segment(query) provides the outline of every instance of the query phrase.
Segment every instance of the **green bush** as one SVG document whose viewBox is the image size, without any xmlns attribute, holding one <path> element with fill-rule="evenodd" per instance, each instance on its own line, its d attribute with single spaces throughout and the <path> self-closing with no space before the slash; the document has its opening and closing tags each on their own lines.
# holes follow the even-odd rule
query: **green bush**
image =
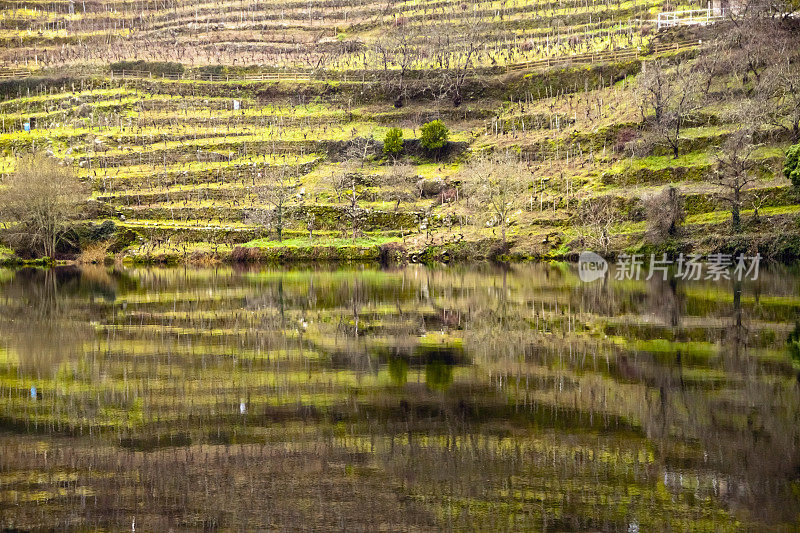
<svg viewBox="0 0 800 533">
<path fill-rule="evenodd" d="M 397 155 L 403 150 L 403 134 L 401 128 L 390 128 L 386 134 L 384 141 L 383 152 L 386 154 Z"/>
<path fill-rule="evenodd" d="M 800 187 L 800 144 L 793 145 L 787 151 L 787 156 L 783 170 L 786 177 L 791 180 L 795 187 Z"/>
<path fill-rule="evenodd" d="M 229 69 L 222 65 L 207 65 L 196 68 L 196 72 L 201 76 L 205 76 L 212 75 L 220 76 L 224 75 L 229 74 Z"/>
<path fill-rule="evenodd" d="M 421 131 L 420 144 L 425 148 L 429 150 L 437 150 L 443 147 L 447 142 L 449 134 L 449 131 L 445 124 L 438 120 L 434 120 L 422 126 Z"/>
</svg>

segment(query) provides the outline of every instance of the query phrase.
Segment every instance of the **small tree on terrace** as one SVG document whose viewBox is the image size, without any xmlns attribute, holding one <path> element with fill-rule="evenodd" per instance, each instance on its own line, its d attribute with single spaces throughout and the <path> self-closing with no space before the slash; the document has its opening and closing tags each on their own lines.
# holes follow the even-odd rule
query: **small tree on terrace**
<svg viewBox="0 0 800 533">
<path fill-rule="evenodd" d="M 449 96 L 456 108 L 463 103 L 463 90 L 474 66 L 489 26 L 480 13 L 472 10 L 465 12 L 461 7 L 467 4 L 461 4 L 457 17 L 461 20 L 461 24 L 453 24 L 451 20 L 433 20 L 426 24 L 425 52 L 428 53 L 435 69 L 433 80 L 435 85 L 429 88 L 439 97 Z"/>
<path fill-rule="evenodd" d="M 469 197 L 471 205 L 490 215 L 490 219 L 487 223 L 493 222 L 501 227 L 503 242 L 506 242 L 506 228 L 511 224 L 514 211 L 518 209 L 524 201 L 524 193 L 527 188 L 528 181 L 526 177 L 524 168 L 514 155 L 508 153 L 494 156 L 482 156 L 470 161 L 462 172 L 462 180 L 465 191 Z"/>
<path fill-rule="evenodd" d="M 365 211 L 359 207 L 360 196 L 358 190 L 359 183 L 363 178 L 361 171 L 361 163 L 356 159 L 349 159 L 341 164 L 340 168 L 331 174 L 330 179 L 330 183 L 339 201 L 343 198 L 348 204 L 345 210 L 346 216 L 350 219 L 352 232 L 352 239 L 357 240 L 359 223 Z"/>
<path fill-rule="evenodd" d="M 651 63 L 640 77 L 637 90 L 641 115 L 643 120 L 648 127 L 642 143 L 645 148 L 654 145 L 664 146 L 671 150 L 674 158 L 678 158 L 680 136 L 688 117 L 699 107 L 702 84 L 699 74 L 692 71 L 685 60 L 677 58 L 673 61 L 657 60 Z"/>
<path fill-rule="evenodd" d="M 384 141 L 383 152 L 394 157 L 396 157 L 403 149 L 403 131 L 399 128 L 392 128 L 387 131 Z"/>
<path fill-rule="evenodd" d="M 765 101 L 765 118 L 767 122 L 790 133 L 794 142 L 800 141 L 800 45 L 796 36 L 786 31 L 791 37 L 780 38 L 776 36 L 772 44 L 777 49 L 773 55 L 773 61 L 765 68 L 755 93 Z"/>
<path fill-rule="evenodd" d="M 290 201 L 295 187 L 290 182 L 289 170 L 284 167 L 280 167 L 273 172 L 268 174 L 268 178 L 267 183 L 257 188 L 258 197 L 261 203 L 266 205 L 270 210 L 260 211 L 257 213 L 255 222 L 272 228 L 276 231 L 279 243 L 281 242 L 283 231 L 286 225 L 286 219 L 287 207 Z"/>
<path fill-rule="evenodd" d="M 577 215 L 573 221 L 573 228 L 578 235 L 582 245 L 598 250 L 604 254 L 608 253 L 611 245 L 612 227 L 619 222 L 619 211 L 615 205 L 613 199 L 607 196 L 603 196 L 590 199 L 583 199 L 578 207 Z"/>
<path fill-rule="evenodd" d="M 743 201 L 743 192 L 750 188 L 756 180 L 756 172 L 759 165 L 753 156 L 758 147 L 753 141 L 753 128 L 743 127 L 730 135 L 720 148 L 716 156 L 717 164 L 714 180 L 722 189 L 721 198 L 730 205 L 732 230 L 739 233 L 741 227 L 740 211 Z"/>
<path fill-rule="evenodd" d="M 449 131 L 447 127 L 444 123 L 437 119 L 423 125 L 421 129 L 420 143 L 426 150 L 435 151 L 441 149 L 447 143 L 449 135 Z"/>
<path fill-rule="evenodd" d="M 79 180 L 72 168 L 64 166 L 54 159 L 40 155 L 28 155 L 18 160 L 15 171 L 10 174 L 0 190 L 0 219 L 9 225 L 4 233 L 7 240 L 13 247 L 26 248 L 47 257 L 54 257 L 58 243 L 63 237 L 70 224 L 82 216 L 82 206 L 85 202 L 89 193 L 88 187 Z"/>
</svg>

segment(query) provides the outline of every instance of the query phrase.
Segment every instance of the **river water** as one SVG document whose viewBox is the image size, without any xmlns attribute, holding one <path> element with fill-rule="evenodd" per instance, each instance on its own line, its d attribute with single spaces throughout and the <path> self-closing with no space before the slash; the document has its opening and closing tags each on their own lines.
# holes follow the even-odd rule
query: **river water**
<svg viewBox="0 0 800 533">
<path fill-rule="evenodd" d="M 249 269 L 76 268 L 0 270 L 0 528 L 96 529 L 152 531 L 233 529 L 376 530 L 700 531 L 795 529 L 800 515 L 800 271 L 783 266 L 763 267 L 757 280 L 617 280 L 611 275 L 588 284 L 581 281 L 573 264 L 473 265 L 444 267 Z"/>
</svg>

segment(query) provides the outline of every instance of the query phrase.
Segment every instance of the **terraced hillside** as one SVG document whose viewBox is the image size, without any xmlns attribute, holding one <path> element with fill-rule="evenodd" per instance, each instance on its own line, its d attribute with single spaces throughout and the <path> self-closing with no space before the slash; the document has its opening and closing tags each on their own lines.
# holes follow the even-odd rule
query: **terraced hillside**
<svg viewBox="0 0 800 533">
<path fill-rule="evenodd" d="M 797 21 L 789 15 L 741 18 L 705 27 L 657 31 L 650 22 L 662 8 L 685 7 L 649 2 L 511 2 L 284 3 L 274 1 L 251 3 L 13 3 L 0 17 L 8 45 L 1 52 L 11 70 L 0 84 L 0 175 L 12 173 L 21 154 L 44 153 L 74 168 L 93 191 L 83 226 L 73 228 L 59 256 L 99 262 L 105 259 L 182 260 L 340 259 L 567 256 L 588 247 L 603 252 L 756 252 L 785 259 L 800 254 L 796 220 L 798 195 L 782 171 L 787 149 L 800 140 L 800 88 Z M 655 239 L 653 198 L 672 187 L 682 206 L 668 238 Z M 509 198 L 496 202 L 498 188 L 476 170 L 483 157 L 513 157 L 514 187 L 499 187 Z M 426 147 L 421 128 L 435 119 L 444 122 L 451 134 L 443 148 Z M 387 133 L 394 128 L 404 144 L 397 154 L 383 150 Z M 17 255 L 34 256 L 15 244 Z"/>
<path fill-rule="evenodd" d="M 144 530 L 220 528 L 395 529 L 589 530 L 662 529 L 713 531 L 791 527 L 797 520 L 796 470 L 797 406 L 797 274 L 785 268 L 763 272 L 757 283 L 625 281 L 583 285 L 569 265 L 379 270 L 137 270 L 73 269 L 1 271 L 0 362 L 0 518 L 4 526 L 21 528 L 136 528 Z"/>
<path fill-rule="evenodd" d="M 296 86 L 278 87 L 282 94 L 277 98 L 264 97 L 262 85 L 210 84 L 192 97 L 175 94 L 188 87 L 178 81 L 157 86 L 147 83 L 121 81 L 115 87 L 54 95 L 40 101 L 36 131 L 6 133 L 2 139 L 7 152 L 44 148 L 72 162 L 94 189 L 97 223 L 110 216 L 119 227 L 134 229 L 145 238 L 141 251 L 150 253 L 161 244 L 174 252 L 179 244 L 194 248 L 231 250 L 231 245 L 267 235 L 270 229 L 257 221 L 259 213 L 269 210 L 259 193 L 278 176 L 290 183 L 293 191 L 288 206 L 286 237 L 306 236 L 311 223 L 317 244 L 343 236 L 339 226 L 347 223 L 348 206 L 331 178 L 342 174 L 342 164 L 354 146 L 368 154 L 381 154 L 378 141 L 391 123 L 406 121 L 405 136 L 412 137 L 420 117 L 440 116 L 421 105 L 408 106 L 401 112 L 386 112 L 368 101 L 352 104 L 352 94 L 327 94 L 324 83 L 316 87 L 320 94 L 303 97 L 288 97 Z M 380 187 L 376 176 L 367 176 L 358 186 L 359 231 L 387 238 L 415 231 L 434 201 L 415 197 L 407 190 L 394 191 Z M 451 138 L 462 147 L 490 112 L 480 109 L 453 114 L 463 129 Z M 9 125 L 17 110 L 34 111 L 36 97 L 9 100 L 2 104 Z M 434 174 L 442 165 L 430 162 L 415 167 L 414 172 Z M 216 92 L 233 94 L 241 110 L 233 111 L 233 99 L 209 96 Z M 399 194 L 403 209 L 398 212 L 395 197 Z M 7 170 L 14 164 L 12 155 L 6 159 Z M 388 170 L 376 167 L 370 174 Z"/>
<path fill-rule="evenodd" d="M 714 155 L 738 125 L 735 98 L 697 108 L 679 136 L 679 157 L 657 148 L 649 155 L 631 156 L 623 144 L 642 127 L 636 92 L 640 62 L 630 61 L 591 67 L 568 67 L 465 81 L 466 104 L 457 107 L 439 99 L 410 96 L 400 108 L 387 104 L 387 87 L 381 82 L 269 81 L 100 78 L 47 82 L 0 102 L 2 171 L 11 172 L 20 153 L 42 150 L 72 165 L 93 190 L 89 235 L 99 235 L 112 252 L 142 259 L 229 258 L 236 247 L 247 243 L 267 250 L 244 257 L 295 253 L 307 257 L 311 246 L 318 257 L 376 258 L 379 245 L 394 241 L 413 253 L 450 248 L 452 253 L 489 253 L 486 248 L 466 248 L 464 243 L 492 242 L 501 247 L 497 216 L 471 201 L 464 185 L 470 153 L 514 151 L 525 160 L 526 190 L 515 202 L 508 232 L 512 255 L 559 255 L 580 247 L 594 227 L 581 217 L 589 205 L 613 205 L 618 214 L 608 225 L 612 250 L 641 246 L 645 241 L 644 200 L 668 184 L 678 187 L 686 199 L 686 237 L 701 251 L 726 246 L 727 207 L 713 181 L 719 163 Z M 749 223 L 744 233 L 756 243 L 769 240 L 776 225 L 793 225 L 798 195 L 780 171 L 792 134 L 780 125 L 762 129 L 763 142 L 752 158 L 760 163 L 758 178 L 743 194 L 742 210 Z M 438 118 L 452 130 L 447 150 L 434 154 L 418 145 L 421 125 Z M 397 160 L 382 153 L 383 140 L 389 127 L 401 127 L 405 150 Z M 284 189 L 281 242 L 277 238 L 269 189 Z M 430 81 L 409 80 L 409 92 Z M 696 53 L 690 47 L 677 54 Z"/>
<path fill-rule="evenodd" d="M 447 67 L 465 62 L 481 66 L 499 65 L 560 55 L 640 46 L 649 42 L 649 22 L 662 6 L 661 0 L 588 0 L 532 1 L 407 1 L 386 3 L 361 0 L 328 0 L 313 2 L 277 0 L 243 2 L 234 0 L 178 2 L 136 1 L 4 1 L 0 18 L 1 59 L 10 66 L 45 67 L 100 65 L 123 60 L 165 61 L 190 65 L 249 65 L 317 69 L 377 68 L 385 63 L 387 54 L 404 56 L 393 61 L 396 67 L 413 68 Z"/>
</svg>

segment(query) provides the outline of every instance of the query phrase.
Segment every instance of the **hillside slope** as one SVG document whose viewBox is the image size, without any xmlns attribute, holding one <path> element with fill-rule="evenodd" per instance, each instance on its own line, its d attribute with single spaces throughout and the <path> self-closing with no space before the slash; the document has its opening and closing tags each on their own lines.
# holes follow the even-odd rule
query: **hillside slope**
<svg viewBox="0 0 800 533">
<path fill-rule="evenodd" d="M 49 3 L 46 8 L 6 10 L 1 21 L 10 46 L 2 53 L 18 66 L 34 55 L 41 69 L 1 82 L 0 173 L 12 172 L 19 154 L 43 151 L 72 165 L 93 190 L 88 223 L 77 229 L 79 246 L 64 247 L 63 256 L 101 261 L 105 255 L 150 260 L 352 259 L 486 257 L 563 257 L 587 248 L 609 253 L 624 251 L 758 251 L 776 257 L 797 256 L 797 194 L 781 171 L 787 147 L 797 141 L 785 96 L 775 107 L 779 120 L 762 124 L 753 138 L 751 182 L 740 191 L 741 227 L 733 231 L 719 176 L 721 150 L 741 129 L 741 107 L 755 102 L 753 80 L 709 61 L 731 46 L 723 41 L 731 26 L 725 22 L 705 28 L 655 32 L 649 22 L 658 4 L 632 3 L 437 3 L 361 4 L 346 8 L 328 1 L 311 11 L 299 4 L 223 5 L 124 4 L 113 13 L 88 2 L 86 13 L 67 15 L 67 4 Z M 671 147 L 655 141 L 642 148 L 654 128 L 642 100 L 643 69 L 661 68 L 670 76 L 679 68 L 706 74 L 704 92 L 681 118 L 682 126 Z M 512 200 L 505 224 L 469 191 L 470 163 L 487 152 L 517 154 L 523 188 Z M 647 205 L 667 184 L 679 189 L 686 217 L 681 234 L 656 242 L 648 236 Z M 185 37 L 215 44 L 193 29 L 205 17 L 221 54 L 188 58 L 180 56 Z M 449 142 L 443 150 L 426 150 L 419 142 L 422 124 L 441 119 L 450 130 Z M 281 26 L 290 53 L 281 56 L 275 43 L 259 39 L 258 52 L 241 51 L 247 31 L 278 35 L 270 24 Z M 401 128 L 404 150 L 393 157 L 381 150 L 388 129 Z M 67 21 L 66 42 L 43 30 L 47 21 Z M 79 34 L 107 31 L 112 18 L 119 24 L 116 37 L 84 39 Z M 286 190 L 278 229 L 271 190 Z M 382 69 L 378 61 L 387 39 L 409 50 L 395 48 Z M 99 66 L 105 61 L 134 59 L 182 61 L 186 64 L 144 62 Z M 337 30 L 334 41 L 310 40 L 309 33 Z M 282 68 L 295 73 L 271 80 L 263 73 Z M 438 48 L 434 41 L 460 32 L 460 38 Z M 326 43 L 342 49 L 320 62 Z M 88 70 L 84 53 L 98 60 Z M 472 15 L 482 22 L 466 31 Z M 128 16 L 141 6 L 145 9 L 137 19 Z"/>
</svg>

